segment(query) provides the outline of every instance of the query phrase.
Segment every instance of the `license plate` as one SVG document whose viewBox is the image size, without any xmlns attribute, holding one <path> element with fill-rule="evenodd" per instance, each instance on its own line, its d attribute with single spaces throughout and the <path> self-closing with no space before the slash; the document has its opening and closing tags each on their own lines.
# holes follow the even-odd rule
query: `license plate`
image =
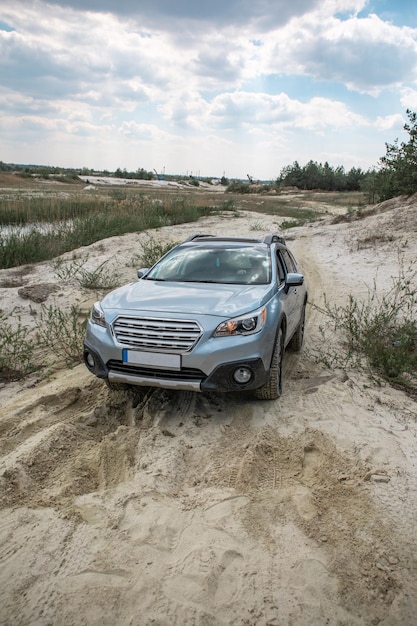
<svg viewBox="0 0 417 626">
<path fill-rule="evenodd" d="M 123 352 L 123 362 L 127 364 L 144 366 L 152 368 L 177 370 L 181 369 L 181 355 L 156 353 L 141 351 L 136 351 L 124 349 Z"/>
</svg>

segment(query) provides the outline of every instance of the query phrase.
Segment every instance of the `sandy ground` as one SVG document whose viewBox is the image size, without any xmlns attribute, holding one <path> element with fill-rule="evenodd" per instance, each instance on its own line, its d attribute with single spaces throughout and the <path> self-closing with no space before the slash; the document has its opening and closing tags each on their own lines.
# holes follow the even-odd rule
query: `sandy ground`
<svg viewBox="0 0 417 626">
<path fill-rule="evenodd" d="M 311 358 L 320 341 L 319 327 L 323 320 L 315 309 L 308 308 L 305 349 L 300 355 L 287 354 L 284 365 L 284 394 L 277 402 L 258 401 L 249 396 L 146 390 L 134 400 L 122 394 L 110 394 L 104 384 L 90 375 L 83 365 L 57 372 L 47 381 L 29 380 L 0 388 L 0 623 L 10 625 L 170 625 L 344 626 L 417 624 L 417 404 L 401 391 L 378 385 L 357 371 L 327 371 Z M 342 304 L 351 290 L 364 289 L 376 279 L 381 290 L 397 272 L 400 257 L 407 262 L 417 257 L 417 200 L 389 204 L 363 220 L 333 225 L 329 217 L 310 226 L 286 231 L 290 245 L 305 270 L 311 302 L 320 302 L 324 292 Z M 58 281 L 49 263 L 29 268 L 0 272 L 2 308 L 6 313 L 16 306 L 21 317 L 28 316 L 29 302 L 18 295 L 19 287 L 54 282 L 58 288 L 47 300 L 59 299 L 60 306 L 76 301 L 88 308 L 97 295 L 79 290 L 73 280 Z M 258 236 L 279 230 L 279 219 L 244 213 L 239 217 L 206 218 L 199 223 L 160 229 L 159 237 L 180 241 L 194 232 L 226 233 Z M 135 278 L 134 262 L 142 235 L 133 234 L 104 241 L 77 252 L 93 265 L 111 257 L 124 281 Z M 382 235 L 367 246 L 367 233 Z"/>
</svg>

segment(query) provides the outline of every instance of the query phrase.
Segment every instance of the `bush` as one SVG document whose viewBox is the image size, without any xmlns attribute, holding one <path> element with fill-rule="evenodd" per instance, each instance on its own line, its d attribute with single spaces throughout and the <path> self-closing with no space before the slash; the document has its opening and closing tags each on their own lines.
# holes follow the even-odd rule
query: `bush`
<svg viewBox="0 0 417 626">
<path fill-rule="evenodd" d="M 147 234 L 148 239 L 142 242 L 141 243 L 142 252 L 139 256 L 139 263 L 141 263 L 143 267 L 149 268 L 155 264 L 161 257 L 178 244 L 178 242 L 163 242 L 155 240 L 151 235 Z"/>
<path fill-rule="evenodd" d="M 226 187 L 226 192 L 241 193 L 247 194 L 250 193 L 250 184 L 242 181 L 233 181 Z"/>
<path fill-rule="evenodd" d="M 303 226 L 306 222 L 302 220 L 285 220 L 280 224 L 280 228 L 283 230 L 295 227 Z"/>
<path fill-rule="evenodd" d="M 64 260 L 60 257 L 53 261 L 52 265 L 55 275 L 61 280 L 66 280 L 74 278 L 81 287 L 88 289 L 113 289 L 119 285 L 119 275 L 116 263 L 113 266 L 109 265 L 110 260 L 103 261 L 98 267 L 91 270 L 86 269 L 89 257 L 88 255 L 83 259 Z"/>
<path fill-rule="evenodd" d="M 22 378 L 35 369 L 34 360 L 35 342 L 32 333 L 30 329 L 22 325 L 20 317 L 17 317 L 17 324 L 13 311 L 8 317 L 0 312 L 0 379 L 8 381 Z"/>
<path fill-rule="evenodd" d="M 347 305 L 341 306 L 330 303 L 325 295 L 323 308 L 313 304 L 331 323 L 320 329 L 322 336 L 322 347 L 317 350 L 316 358 L 330 367 L 338 367 L 353 366 L 361 368 L 370 368 L 371 372 L 377 374 L 387 381 L 406 386 L 410 386 L 410 380 L 417 375 L 417 324 L 416 320 L 417 304 L 417 268 L 411 265 L 406 271 L 401 267 L 399 276 L 392 279 L 392 287 L 379 297 L 375 282 L 363 301 L 350 293 Z M 342 342 L 342 352 L 334 340 L 336 332 L 336 342 Z"/>
<path fill-rule="evenodd" d="M 62 361 L 68 366 L 80 363 L 83 359 L 83 345 L 87 321 L 85 313 L 76 305 L 72 305 L 69 311 L 67 312 L 53 305 L 47 306 L 43 305 L 39 316 L 35 321 L 36 327 L 37 347 L 47 351 L 47 359 L 48 363 L 58 363 Z"/>
<path fill-rule="evenodd" d="M 114 266 L 109 266 L 109 259 L 100 264 L 97 268 L 90 270 L 84 268 L 80 268 L 79 275 L 75 277 L 80 286 L 90 290 L 99 289 L 109 290 L 113 289 L 119 285 L 119 274 L 117 270 Z"/>
<path fill-rule="evenodd" d="M 233 199 L 229 199 L 221 202 L 220 207 L 219 207 L 221 211 L 231 211 L 235 213 L 239 212 L 237 206 L 236 208 L 235 202 Z"/>
<path fill-rule="evenodd" d="M 83 345 L 87 320 L 84 312 L 74 304 L 67 312 L 53 305 L 47 307 L 43 304 L 39 316 L 32 312 L 35 322 L 34 328 L 22 324 L 20 317 L 16 317 L 13 311 L 7 316 L 0 312 L 0 379 L 8 382 L 21 379 L 30 373 L 41 368 L 63 363 L 67 366 L 72 366 L 81 362 L 83 357 Z"/>
</svg>

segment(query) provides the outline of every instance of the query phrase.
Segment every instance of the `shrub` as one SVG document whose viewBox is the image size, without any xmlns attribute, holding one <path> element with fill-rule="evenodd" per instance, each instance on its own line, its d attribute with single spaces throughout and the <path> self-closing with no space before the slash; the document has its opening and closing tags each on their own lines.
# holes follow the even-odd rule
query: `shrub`
<svg viewBox="0 0 417 626">
<path fill-rule="evenodd" d="M 63 259 L 59 257 L 52 262 L 52 268 L 56 277 L 61 280 L 68 280 L 77 275 L 78 272 L 84 267 L 88 260 L 88 256 L 83 259 L 73 259 L 69 261 Z"/>
<path fill-rule="evenodd" d="M 406 271 L 401 267 L 398 277 L 392 279 L 392 287 L 380 296 L 374 283 L 363 300 L 350 293 L 347 305 L 341 306 L 330 303 L 325 295 L 323 307 L 312 305 L 332 323 L 320 328 L 323 340 L 321 348 L 317 350 L 316 359 L 331 367 L 355 366 L 361 368 L 365 366 L 388 381 L 408 386 L 410 378 L 417 375 L 417 324 L 416 320 L 417 302 L 417 269 L 412 265 Z M 336 331 L 338 341 L 342 341 L 342 352 L 333 340 Z"/>
<path fill-rule="evenodd" d="M 82 361 L 83 355 L 83 345 L 87 320 L 85 315 L 81 309 L 76 305 L 72 305 L 69 311 L 67 312 L 53 305 L 47 306 L 43 305 L 39 316 L 35 318 L 37 343 L 37 346 L 47 351 L 47 359 L 50 363 L 54 363 L 62 361 L 68 366 L 76 364 Z"/>
<path fill-rule="evenodd" d="M 118 286 L 119 282 L 119 274 L 117 270 L 114 266 L 109 266 L 110 260 L 106 260 L 100 264 L 96 269 L 89 270 L 85 267 L 89 259 L 88 255 L 83 259 L 75 259 L 68 261 L 61 258 L 56 259 L 52 264 L 53 270 L 58 279 L 65 280 L 75 278 L 79 285 L 87 289 L 112 289 Z"/>
<path fill-rule="evenodd" d="M 23 326 L 20 317 L 15 318 L 13 311 L 9 317 L 0 312 L 0 378 L 7 381 L 19 379 L 23 377 L 35 369 L 34 360 L 35 343 L 31 329 Z"/>
<path fill-rule="evenodd" d="M 219 207 L 221 211 L 228 211 L 237 212 L 238 210 L 233 199 L 229 199 L 222 201 Z"/>
<path fill-rule="evenodd" d="M 226 187 L 226 192 L 241 193 L 246 193 L 244 194 L 250 193 L 250 184 L 242 181 L 233 181 Z"/>
<path fill-rule="evenodd" d="M 160 258 L 175 246 L 178 245 L 178 242 L 163 242 L 155 240 L 151 235 L 147 234 L 148 239 L 142 242 L 141 243 L 142 252 L 139 256 L 139 261 L 143 266 L 148 268 L 155 264 Z"/>
<path fill-rule="evenodd" d="M 256 221 L 250 224 L 250 230 L 253 231 L 260 231 L 265 230 L 265 226 L 262 222 L 258 221 Z"/>
<path fill-rule="evenodd" d="M 282 230 L 291 228 L 296 227 L 303 226 L 306 222 L 302 220 L 283 220 L 285 221 L 281 222 L 280 227 Z"/>
<path fill-rule="evenodd" d="M 79 274 L 76 279 L 80 286 L 89 289 L 103 289 L 108 290 L 113 289 L 119 285 L 119 274 L 113 266 L 108 266 L 109 260 L 103 262 L 96 268 L 92 270 L 88 270 L 80 267 Z"/>
</svg>

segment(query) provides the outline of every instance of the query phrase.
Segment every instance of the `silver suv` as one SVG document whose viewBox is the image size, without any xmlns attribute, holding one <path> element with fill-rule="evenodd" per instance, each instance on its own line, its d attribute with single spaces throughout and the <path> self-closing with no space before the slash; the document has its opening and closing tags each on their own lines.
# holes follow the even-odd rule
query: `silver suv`
<svg viewBox="0 0 417 626">
<path fill-rule="evenodd" d="M 111 292 L 93 306 L 85 337 L 84 358 L 87 368 L 95 375 L 106 380 L 110 387 L 125 385 L 150 386 L 181 390 L 233 392 L 251 389 L 259 399 L 277 399 L 282 392 L 282 362 L 285 348 L 300 351 L 303 340 L 307 294 L 304 279 L 293 256 L 280 235 L 268 235 L 263 240 L 257 239 L 196 235 L 172 249 L 151 268 L 138 270 L 138 280 Z"/>
</svg>

